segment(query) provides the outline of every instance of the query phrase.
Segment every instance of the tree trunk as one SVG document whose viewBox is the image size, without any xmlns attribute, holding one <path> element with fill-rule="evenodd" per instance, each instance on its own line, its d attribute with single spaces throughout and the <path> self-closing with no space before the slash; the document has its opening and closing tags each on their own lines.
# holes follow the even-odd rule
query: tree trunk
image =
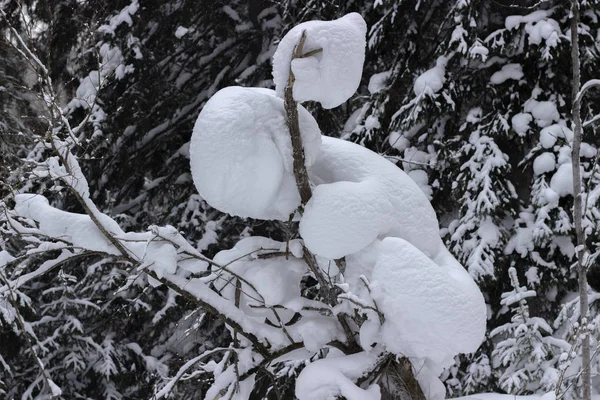
<svg viewBox="0 0 600 400">
<path fill-rule="evenodd" d="M 578 35 L 579 5 L 578 0 L 572 0 L 571 40 L 572 44 L 572 113 L 574 137 L 572 147 L 572 157 L 574 208 L 573 215 L 577 241 L 577 259 L 580 301 L 580 329 L 583 333 L 582 344 L 582 378 L 583 400 L 591 400 L 590 357 L 590 344 L 589 333 L 587 329 L 588 304 L 587 281 L 586 271 L 587 255 L 585 240 L 585 234 L 582 228 L 582 204 L 580 158 L 580 148 L 582 137 L 582 126 L 580 112 L 581 98 L 579 94 L 580 88 L 580 68 Z"/>
</svg>

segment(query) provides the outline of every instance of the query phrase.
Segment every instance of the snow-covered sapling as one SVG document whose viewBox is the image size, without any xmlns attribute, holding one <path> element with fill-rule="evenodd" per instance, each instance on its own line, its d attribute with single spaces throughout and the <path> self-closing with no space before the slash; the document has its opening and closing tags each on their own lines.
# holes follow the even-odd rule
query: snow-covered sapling
<svg viewBox="0 0 600 400">
<path fill-rule="evenodd" d="M 445 390 L 437 376 L 452 363 L 455 354 L 475 351 L 485 335 L 486 310 L 482 295 L 470 276 L 448 251 L 440 238 L 437 218 L 427 198 L 415 182 L 401 170 L 381 156 L 353 143 L 321 135 L 315 121 L 298 102 L 316 101 L 326 108 L 338 106 L 352 96 L 360 82 L 364 57 L 366 26 L 360 15 L 353 13 L 334 21 L 312 21 L 297 26 L 282 39 L 274 57 L 273 70 L 276 91 L 234 87 L 221 90 L 205 106 L 194 128 L 190 152 L 193 179 L 199 192 L 213 207 L 237 216 L 277 220 L 297 219 L 302 240 L 294 243 L 291 257 L 262 260 L 266 248 L 280 252 L 284 244 L 257 237 L 246 238 L 233 250 L 219 253 L 215 260 L 229 268 L 216 274 L 216 286 L 229 301 L 238 300 L 239 308 L 256 323 L 265 319 L 285 331 L 285 336 L 294 343 L 300 342 L 313 355 L 327 355 L 306 367 L 297 379 L 296 394 L 300 399 L 324 399 L 333 394 L 352 399 L 379 399 L 382 390 L 397 394 L 400 388 L 391 383 L 379 388 L 377 377 L 388 354 L 409 358 L 426 398 L 444 398 Z M 302 166 L 313 187 L 304 195 L 299 195 L 297 163 L 298 152 L 293 151 L 294 120 L 298 123 L 305 158 Z M 302 275 L 313 275 L 329 293 L 344 291 L 333 303 L 324 298 L 307 298 L 301 295 Z M 345 256 L 345 271 L 339 270 L 332 261 Z M 241 280 L 241 293 L 236 294 L 235 280 Z M 355 319 L 352 324 L 343 324 L 351 315 Z M 345 340 L 345 348 L 333 344 Z M 348 329 L 359 329 L 349 336 Z"/>
</svg>

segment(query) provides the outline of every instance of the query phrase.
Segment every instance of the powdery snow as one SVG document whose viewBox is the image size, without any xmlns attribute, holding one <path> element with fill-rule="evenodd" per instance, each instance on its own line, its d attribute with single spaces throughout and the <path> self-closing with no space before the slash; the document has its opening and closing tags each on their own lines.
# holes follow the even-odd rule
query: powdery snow
<svg viewBox="0 0 600 400">
<path fill-rule="evenodd" d="M 501 70 L 494 73 L 490 78 L 490 82 L 495 85 L 501 84 L 510 79 L 519 81 L 517 80 L 521 79 L 524 75 L 522 70 L 522 66 L 519 64 L 505 64 Z"/>
<path fill-rule="evenodd" d="M 475 352 L 484 338 L 487 312 L 483 297 L 477 286 L 462 267 L 458 265 L 462 272 L 452 267 L 441 267 L 434 262 L 408 241 L 398 238 L 387 238 L 382 241 L 379 255 L 372 276 L 372 285 L 373 297 L 386 317 L 381 334 L 386 348 L 390 351 L 410 357 L 427 358 L 438 366 L 449 366 L 453 364 L 453 357 L 459 353 Z"/>
<path fill-rule="evenodd" d="M 175 34 L 176 38 L 180 39 L 188 33 L 189 29 L 185 27 L 181 26 L 180 26 L 176 29 Z"/>
<path fill-rule="evenodd" d="M 391 71 L 386 71 L 372 75 L 369 81 L 368 88 L 369 93 L 373 95 L 379 92 L 385 88 L 391 75 Z"/>
<path fill-rule="evenodd" d="M 551 101 L 538 101 L 534 99 L 529 99 L 524 105 L 525 111 L 531 114 L 535 120 L 536 124 L 540 127 L 546 127 L 550 125 L 555 121 L 559 120 L 560 116 L 556 107 L 555 103 Z"/>
<path fill-rule="evenodd" d="M 413 89 L 416 96 L 425 95 L 431 96 L 441 90 L 445 82 L 445 70 L 448 60 L 445 56 L 439 56 L 436 62 L 436 66 L 426 71 L 416 78 Z"/>
<path fill-rule="evenodd" d="M 434 256 L 443 245 L 440 238 L 437 218 L 434 211 L 426 197 L 415 182 L 404 172 L 377 154 L 357 144 L 333 138 L 323 137 L 320 155 L 309 171 L 313 181 L 317 185 L 300 222 L 300 233 L 307 247 L 316 254 L 333 260 L 360 251 L 378 237 L 391 235 L 405 238 L 427 254 Z"/>
<path fill-rule="evenodd" d="M 293 91 L 294 99 L 299 102 L 310 101 L 320 102 L 323 107 L 327 109 L 336 107 L 348 100 L 356 91 L 360 83 L 365 54 L 366 38 L 366 23 L 358 13 L 350 13 L 339 19 L 332 21 L 310 21 L 297 25 L 286 34 L 279 44 L 273 58 L 273 76 L 278 96 L 283 97 L 285 88 L 288 83 L 290 64 L 295 78 Z M 322 48 L 322 52 L 308 57 L 292 60 L 292 54 L 301 37 L 303 31 L 306 32 L 306 40 L 303 49 L 304 54 Z"/>
<path fill-rule="evenodd" d="M 205 105 L 194 127 L 190 146 L 191 172 L 198 192 L 210 205 L 224 212 L 242 217 L 287 220 L 301 203 L 293 173 L 292 145 L 286 121 L 283 100 L 275 96 L 275 91 L 255 88 L 229 87 L 218 91 Z M 298 106 L 299 119 L 306 159 L 306 165 L 310 166 L 315 160 L 319 151 L 321 136 L 317 123 L 302 106 Z"/>
<path fill-rule="evenodd" d="M 366 389 L 359 388 L 354 382 L 366 372 L 374 367 L 378 359 L 376 354 L 362 352 L 345 356 L 332 357 L 318 360 L 310 364 L 303 369 L 296 381 L 295 395 L 300 400 L 330 400 L 342 396 L 348 400 L 381 400 L 379 385 L 374 384 Z"/>
<path fill-rule="evenodd" d="M 550 152 L 544 152 L 535 158 L 533 164 L 533 169 L 535 174 L 538 175 L 545 174 L 543 173 L 554 171 L 556 164 L 556 159 L 554 154 Z"/>
<path fill-rule="evenodd" d="M 407 149 L 410 145 L 410 141 L 403 135 L 400 133 L 396 131 L 392 131 L 389 136 L 388 139 L 390 146 L 397 150 L 402 152 Z"/>
<path fill-rule="evenodd" d="M 569 129 L 564 126 L 557 124 L 553 124 L 546 127 L 540 131 L 540 143 L 544 148 L 548 149 L 553 147 L 556 143 L 558 139 L 563 139 L 563 143 L 568 142 L 568 143 L 572 142 L 573 138 L 573 132 Z"/>
<path fill-rule="evenodd" d="M 571 163 L 565 163 L 560 165 L 555 173 L 552 177 L 550 182 L 550 186 L 560 197 L 564 197 L 569 195 L 573 195 L 573 177 L 572 175 L 573 171 Z"/>
<path fill-rule="evenodd" d="M 525 135 L 529 129 L 529 124 L 533 119 L 532 115 L 528 113 L 520 113 L 513 116 L 511 120 L 511 124 L 513 129 L 521 136 Z"/>
</svg>

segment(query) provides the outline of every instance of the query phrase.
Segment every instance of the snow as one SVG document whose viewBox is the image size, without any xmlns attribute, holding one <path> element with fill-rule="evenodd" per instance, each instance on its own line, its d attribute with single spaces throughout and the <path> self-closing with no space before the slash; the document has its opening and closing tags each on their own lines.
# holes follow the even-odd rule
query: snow
<svg viewBox="0 0 600 400">
<path fill-rule="evenodd" d="M 540 143 L 544 148 L 548 149 L 553 147 L 556 143 L 558 139 L 562 139 L 567 142 L 572 142 L 573 138 L 573 132 L 569 129 L 561 125 L 557 124 L 553 124 L 546 127 L 540 131 Z"/>
<path fill-rule="evenodd" d="M 431 96 L 441 90 L 445 82 L 445 70 L 448 60 L 445 56 L 439 56 L 436 62 L 436 66 L 426 71 L 416 78 L 413 89 L 416 96 L 426 95 Z"/>
<path fill-rule="evenodd" d="M 406 240 L 398 238 L 386 238 L 381 242 L 380 251 L 373 273 L 371 286 L 374 299 L 386 317 L 381 334 L 386 348 L 396 354 L 402 354 L 409 357 L 426 358 L 436 365 L 444 367 L 452 365 L 456 354 L 475 352 L 484 339 L 487 313 L 483 297 L 477 286 L 460 265 L 441 267 Z"/>
<path fill-rule="evenodd" d="M 372 75 L 369 81 L 368 88 L 369 93 L 373 95 L 378 93 L 386 87 L 389 79 L 391 75 L 391 70 Z"/>
<path fill-rule="evenodd" d="M 185 27 L 181 26 L 180 26 L 176 28 L 175 34 L 176 38 L 180 39 L 184 36 L 189 32 L 189 29 Z"/>
<path fill-rule="evenodd" d="M 509 30 L 516 29 L 521 23 L 525 23 L 525 31 L 531 44 L 540 45 L 544 41 L 546 46 L 553 47 L 557 45 L 560 36 L 562 35 L 560 27 L 557 21 L 549 17 L 551 14 L 552 10 L 538 10 L 524 16 L 517 15 L 507 17 L 505 21 L 505 28 Z"/>
<path fill-rule="evenodd" d="M 365 389 L 360 388 L 353 383 L 366 372 L 374 367 L 378 359 L 376 354 L 362 352 L 356 354 L 320 359 L 306 366 L 297 378 L 295 394 L 299 400 L 330 400 L 342 396 L 348 400 L 381 400 L 379 385 L 374 384 Z"/>
<path fill-rule="evenodd" d="M 138 0 L 133 0 L 129 5 L 125 7 L 116 15 L 111 18 L 108 24 L 100 26 L 98 30 L 99 32 L 114 35 L 117 28 L 120 24 L 125 23 L 130 26 L 133 24 L 132 17 L 139 9 L 139 5 Z"/>
<path fill-rule="evenodd" d="M 366 23 L 358 13 L 351 13 L 333 21 L 311 21 L 300 24 L 291 29 L 281 40 L 273 57 L 273 77 L 278 97 L 283 97 L 285 88 L 288 83 L 290 65 L 295 78 L 293 93 L 294 99 L 299 102 L 310 101 L 318 101 L 326 109 L 337 107 L 349 99 L 356 91 L 360 83 L 365 54 L 366 38 Z M 304 54 L 322 48 L 322 52 L 303 58 L 299 58 L 292 61 L 293 52 L 300 39 L 303 31 L 307 34 L 303 49 Z"/>
<path fill-rule="evenodd" d="M 550 18 L 533 23 L 527 23 L 524 30 L 527 32 L 530 43 L 540 45 L 544 41 L 547 46 L 552 47 L 557 46 L 561 32 L 558 22 Z"/>
<path fill-rule="evenodd" d="M 91 249 L 110 254 L 119 254 L 109 241 L 100 231 L 87 214 L 81 214 L 71 213 L 59 210 L 50 206 L 48 200 L 44 197 L 40 195 L 26 194 L 20 194 L 15 196 L 15 205 L 14 209 L 18 215 L 39 222 L 39 230 L 46 236 L 59 238 L 63 237 L 67 240 L 71 240 L 75 247 Z M 120 228 L 117 223 L 107 218 L 102 221 L 108 231 L 116 235 L 120 235 L 124 233 Z"/>
<path fill-rule="evenodd" d="M 549 172 L 553 171 L 556 167 L 556 158 L 554 154 L 550 152 L 544 152 L 535 158 L 533 164 L 533 168 L 535 175 L 540 175 Z"/>
<path fill-rule="evenodd" d="M 528 113 L 520 113 L 513 116 L 511 120 L 511 124 L 516 133 L 522 136 L 526 134 L 529 129 L 529 124 L 533 119 L 532 115 Z"/>
<path fill-rule="evenodd" d="M 392 131 L 389 136 L 388 139 L 389 144 L 395 149 L 402 152 L 407 149 L 410 145 L 410 141 L 403 135 L 400 133 L 396 131 Z"/>
<path fill-rule="evenodd" d="M 503 66 L 501 70 L 494 73 L 490 78 L 490 82 L 495 85 L 501 84 L 510 79 L 519 81 L 524 75 L 521 64 L 507 64 Z"/>
<path fill-rule="evenodd" d="M 336 259 L 360 251 L 378 237 L 390 235 L 405 238 L 427 254 L 436 255 L 442 245 L 440 240 L 437 217 L 429 202 L 417 184 L 404 172 L 382 157 L 359 145 L 334 138 L 324 137 L 319 156 L 315 163 L 309 170 L 309 175 L 317 185 L 300 221 L 300 233 L 306 245 L 313 253 L 329 259 Z"/>
<path fill-rule="evenodd" d="M 592 158 L 596 157 L 597 151 L 598 150 L 589 144 L 584 142 L 581 142 L 580 147 L 580 156 L 586 158 Z"/>
<path fill-rule="evenodd" d="M 572 164 L 568 163 L 565 163 L 560 165 L 555 173 L 552 177 L 550 182 L 550 186 L 560 197 L 564 197 L 573 194 L 573 175 Z"/>
<path fill-rule="evenodd" d="M 198 192 L 211 206 L 232 215 L 262 219 L 287 220 L 301 203 L 293 173 L 292 145 L 286 122 L 283 100 L 275 96 L 275 92 L 268 89 L 229 87 L 219 91 L 206 103 L 195 124 L 190 145 L 191 172 Z M 302 106 L 298 106 L 299 118 L 307 166 L 312 165 L 318 155 L 321 137 L 317 123 Z"/>
<path fill-rule="evenodd" d="M 431 199 L 433 192 L 429 184 L 429 179 L 426 171 L 419 169 L 414 169 L 409 171 L 408 172 L 408 176 L 416 183 L 426 196 L 427 196 L 428 200 Z"/>
<path fill-rule="evenodd" d="M 214 258 L 215 263 L 227 266 L 226 270 L 216 273 L 215 279 L 213 283 L 215 287 L 226 299 L 235 300 L 235 287 L 231 282 L 234 276 L 243 277 L 241 300 L 241 304 L 250 304 L 271 306 L 284 304 L 300 297 L 300 281 L 306 269 L 303 262 L 293 257 L 287 260 L 283 257 L 268 258 L 264 259 L 257 258 L 260 253 L 279 251 L 285 251 L 286 244 L 267 238 L 257 236 L 241 239 L 232 249 L 220 251 Z M 242 306 L 241 308 L 250 315 L 261 314 L 264 312 Z"/>
<path fill-rule="evenodd" d="M 525 111 L 531 114 L 535 120 L 536 124 L 540 127 L 546 127 L 552 124 L 552 122 L 559 120 L 560 116 L 556 107 L 555 103 L 551 101 L 538 101 L 534 99 L 529 99 L 524 105 Z"/>
</svg>

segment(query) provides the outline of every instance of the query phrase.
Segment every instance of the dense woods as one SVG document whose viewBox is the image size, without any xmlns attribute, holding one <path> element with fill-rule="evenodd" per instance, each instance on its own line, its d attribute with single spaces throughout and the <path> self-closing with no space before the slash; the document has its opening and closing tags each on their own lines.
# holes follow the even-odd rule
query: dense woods
<svg viewBox="0 0 600 400">
<path fill-rule="evenodd" d="M 350 141 L 374 151 L 407 173 L 431 202 L 439 220 L 443 242 L 481 289 L 487 306 L 487 334 L 477 353 L 458 356 L 441 376 L 448 398 L 487 392 L 521 395 L 554 392 L 568 400 L 581 398 L 581 335 L 590 334 L 593 393 L 599 392 L 600 286 L 600 230 L 600 173 L 597 130 L 600 125 L 600 91 L 592 86 L 581 103 L 582 228 L 586 235 L 590 318 L 581 324 L 578 293 L 577 244 L 573 213 L 571 3 L 563 1 L 493 0 L 336 0 L 158 1 L 0 0 L 0 233 L 0 395 L 8 399 L 53 398 L 47 387 L 49 376 L 66 399 L 151 399 L 169 395 L 176 399 L 201 399 L 219 377 L 191 364 L 180 377 L 176 372 L 199 356 L 237 346 L 239 338 L 217 316 L 125 259 L 99 251 L 66 255 L 58 235 L 50 240 L 15 226 L 16 194 L 42 194 L 52 207 L 73 213 L 90 212 L 47 161 L 62 151 L 49 143 L 67 143 L 89 185 L 89 200 L 126 232 L 144 232 L 169 226 L 208 260 L 245 238 L 263 236 L 282 243 L 299 238 L 296 222 L 234 217 L 211 207 L 196 191 L 190 169 L 190 140 L 195 121 L 206 102 L 220 89 L 230 86 L 273 88 L 272 58 L 283 35 L 300 23 L 313 20 L 333 20 L 357 11 L 367 23 L 364 69 L 358 90 L 347 102 L 330 110 L 310 101 L 302 104 L 314 117 L 323 135 Z M 582 83 L 600 76 L 600 1 L 579 1 L 579 54 Z M 301 361 L 277 364 L 273 369 L 258 369 L 250 399 L 294 399 L 294 381 L 312 358 Z M 304 276 L 303 295 L 317 299 L 317 276 Z M 213 370 L 226 369 L 228 360 L 212 357 Z M 65 154 L 56 163 L 70 166 Z"/>
</svg>

